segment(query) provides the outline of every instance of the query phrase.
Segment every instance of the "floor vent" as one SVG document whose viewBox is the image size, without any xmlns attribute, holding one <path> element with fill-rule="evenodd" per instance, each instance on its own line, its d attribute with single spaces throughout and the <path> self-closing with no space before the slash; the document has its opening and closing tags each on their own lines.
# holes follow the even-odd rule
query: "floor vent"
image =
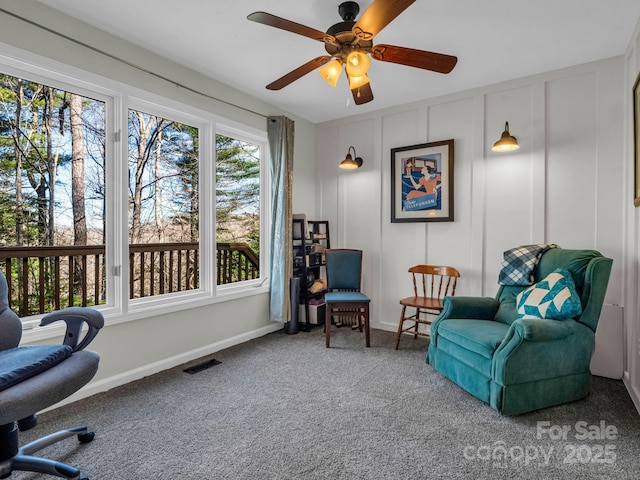
<svg viewBox="0 0 640 480">
<path fill-rule="evenodd" d="M 185 369 L 184 372 L 191 374 L 194 374 L 210 368 L 221 363 L 221 362 L 215 359 L 211 359 L 201 363 Z"/>
</svg>

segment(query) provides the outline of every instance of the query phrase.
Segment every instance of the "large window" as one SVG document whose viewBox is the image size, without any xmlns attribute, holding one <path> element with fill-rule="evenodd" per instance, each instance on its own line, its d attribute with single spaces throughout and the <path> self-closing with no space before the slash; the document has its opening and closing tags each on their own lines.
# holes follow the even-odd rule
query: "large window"
<svg viewBox="0 0 640 480">
<path fill-rule="evenodd" d="M 130 109 L 128 116 L 129 225 L 129 265 L 130 299 L 199 288 L 199 128 L 158 116 Z"/>
<path fill-rule="evenodd" d="M 70 76 L 33 66 L 33 78 L 4 57 L 0 72 L 0 268 L 9 281 L 11 307 L 21 316 L 38 315 L 68 306 L 97 305 L 110 315 L 126 315 L 130 312 L 161 312 L 213 301 L 222 296 L 257 293 L 256 286 L 263 285 L 265 272 L 260 267 L 268 251 L 265 191 L 268 178 L 262 156 L 266 150 L 266 132 L 244 127 L 206 112 L 120 85 L 100 87 L 98 78 L 69 80 Z"/>
<path fill-rule="evenodd" d="M 260 237 L 260 165 L 261 148 L 253 143 L 217 133 L 216 138 L 216 228 L 217 256 L 216 269 L 218 286 L 259 277 Z"/>
<path fill-rule="evenodd" d="M 104 251 L 105 235 L 105 103 L 76 93 L 9 75 L 0 75 L 0 246 L 1 267 L 10 285 L 10 302 L 15 311 L 23 315 L 42 313 L 63 307 L 81 304 L 102 305 L 106 298 Z"/>
</svg>

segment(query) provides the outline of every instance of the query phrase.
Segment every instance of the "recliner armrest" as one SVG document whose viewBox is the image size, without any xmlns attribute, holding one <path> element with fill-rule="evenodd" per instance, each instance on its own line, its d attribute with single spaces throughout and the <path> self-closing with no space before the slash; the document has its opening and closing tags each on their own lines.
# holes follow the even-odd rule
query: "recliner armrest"
<svg viewBox="0 0 640 480">
<path fill-rule="evenodd" d="M 512 322 L 512 329 L 522 338 L 529 341 L 544 341 L 560 339 L 572 335 L 575 331 L 575 321 L 571 320 L 533 319 L 521 318 Z"/>
<path fill-rule="evenodd" d="M 450 296 L 443 299 L 443 310 L 440 316 L 442 318 L 470 319 L 493 320 L 500 305 L 500 303 L 494 297 L 476 297 Z"/>
<path fill-rule="evenodd" d="M 500 305 L 499 301 L 492 297 L 447 296 L 443 300 L 443 310 L 433 322 L 430 329 L 431 345 L 437 346 L 438 342 L 438 328 L 440 323 L 447 319 L 475 319 L 493 321 Z"/>
<path fill-rule="evenodd" d="M 67 326 L 65 335 L 64 344 L 70 346 L 74 352 L 84 349 L 95 337 L 100 329 L 104 326 L 104 318 L 101 312 L 89 307 L 70 307 L 65 309 L 49 313 L 43 317 L 40 326 L 45 326 L 57 321 L 63 320 Z M 80 341 L 80 336 L 84 323 L 88 325 L 88 330 L 84 338 Z"/>
</svg>

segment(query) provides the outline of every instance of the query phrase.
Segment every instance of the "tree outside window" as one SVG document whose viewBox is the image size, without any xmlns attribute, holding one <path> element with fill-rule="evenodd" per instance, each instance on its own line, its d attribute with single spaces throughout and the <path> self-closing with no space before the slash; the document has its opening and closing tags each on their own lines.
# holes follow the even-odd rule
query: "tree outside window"
<svg viewBox="0 0 640 480">
<path fill-rule="evenodd" d="M 22 314 L 40 313 L 71 305 L 104 303 L 106 298 L 103 248 L 91 248 L 105 243 L 105 103 L 78 94 L 8 75 L 0 75 L 0 246 L 2 268 L 12 288 L 11 306 Z M 58 247 L 55 256 L 51 250 Z"/>
</svg>

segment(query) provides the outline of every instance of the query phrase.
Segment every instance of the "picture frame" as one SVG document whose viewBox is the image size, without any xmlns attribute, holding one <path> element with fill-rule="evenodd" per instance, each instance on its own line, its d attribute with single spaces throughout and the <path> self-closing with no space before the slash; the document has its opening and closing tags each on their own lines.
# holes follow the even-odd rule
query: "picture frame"
<svg viewBox="0 0 640 480">
<path fill-rule="evenodd" d="M 634 125 L 633 129 L 634 151 L 634 207 L 640 207 L 640 71 L 639 73 L 633 87 L 633 111 Z"/>
<path fill-rule="evenodd" d="M 454 221 L 454 139 L 440 141 L 395 148 L 391 149 L 391 223 L 410 222 L 449 222 Z"/>
</svg>

